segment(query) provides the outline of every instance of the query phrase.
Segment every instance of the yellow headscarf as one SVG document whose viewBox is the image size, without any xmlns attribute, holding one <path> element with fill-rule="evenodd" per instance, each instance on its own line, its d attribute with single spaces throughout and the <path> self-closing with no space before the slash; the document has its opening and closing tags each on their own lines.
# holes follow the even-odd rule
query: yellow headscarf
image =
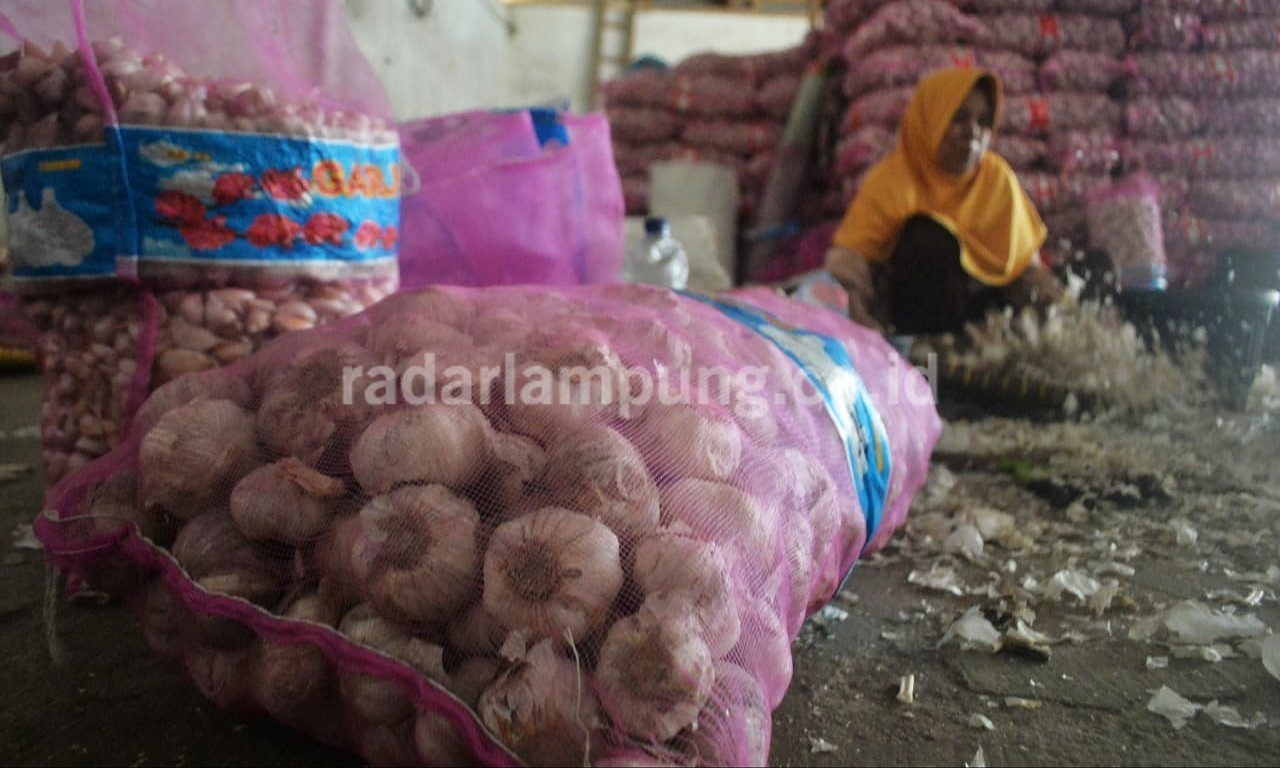
<svg viewBox="0 0 1280 768">
<path fill-rule="evenodd" d="M 896 149 L 869 170 L 857 195 L 833 238 L 833 243 L 879 262 L 889 258 L 905 221 L 918 214 L 927 214 L 953 233 L 961 243 L 961 263 L 968 274 L 987 285 L 1002 286 L 1014 281 L 1027 267 L 1046 238 L 1046 228 L 1006 160 L 988 149 L 976 169 L 966 176 L 947 175 L 937 167 L 938 150 L 954 114 L 982 77 L 994 83 L 993 125 L 998 125 L 1001 103 L 1001 88 L 998 78 L 982 69 L 962 68 L 936 71 L 920 81 L 902 121 Z M 839 264 L 829 264 L 829 269 L 839 277 Z"/>
</svg>

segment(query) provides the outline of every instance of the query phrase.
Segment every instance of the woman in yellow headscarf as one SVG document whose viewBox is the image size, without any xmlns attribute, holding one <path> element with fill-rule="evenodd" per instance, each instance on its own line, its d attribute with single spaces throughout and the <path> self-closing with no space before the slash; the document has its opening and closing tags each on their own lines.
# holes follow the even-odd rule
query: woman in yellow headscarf
<svg viewBox="0 0 1280 768">
<path fill-rule="evenodd" d="M 965 68 L 936 71 L 920 81 L 901 122 L 896 149 L 870 169 L 836 233 L 826 259 L 828 271 L 848 289 L 851 319 L 878 329 L 888 325 L 898 334 L 954 332 L 995 304 L 1051 303 L 1062 295 L 1062 284 L 1039 262 L 1039 250 L 1047 235 L 1045 226 L 1007 162 L 988 148 L 1000 115 L 1001 85 L 991 72 Z"/>
</svg>

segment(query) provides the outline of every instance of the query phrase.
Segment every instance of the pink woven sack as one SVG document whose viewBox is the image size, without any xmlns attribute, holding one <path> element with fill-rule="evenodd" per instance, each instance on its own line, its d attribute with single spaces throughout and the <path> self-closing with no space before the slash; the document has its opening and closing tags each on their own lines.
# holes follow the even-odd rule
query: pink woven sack
<svg viewBox="0 0 1280 768">
<path fill-rule="evenodd" d="M 1181 139 L 1198 135 L 1205 127 L 1208 116 L 1202 107 L 1192 100 L 1176 96 L 1132 97 L 1125 102 L 1125 125 L 1128 136 L 1137 139 Z"/>
<path fill-rule="evenodd" d="M 876 333 L 763 288 L 714 297 L 623 286 L 448 288 L 404 292 L 323 331 L 287 336 L 234 367 L 177 380 L 149 398 L 127 443 L 60 483 L 35 528 L 54 567 L 132 600 L 151 648 L 183 669 L 206 696 L 220 707 L 264 714 L 375 764 L 600 765 L 642 762 L 765 765 L 769 754 L 770 722 L 792 676 L 791 644 L 807 615 L 829 601 L 858 558 L 880 550 L 903 522 L 941 428 L 928 382 Z"/>
<path fill-rule="evenodd" d="M 931 45 L 921 46 L 901 45 L 879 49 L 855 61 L 850 62 L 844 85 L 845 94 L 853 99 L 874 91 L 899 88 L 913 88 L 921 77 L 934 70 L 946 67 L 977 67 L 991 70 L 999 76 L 1007 94 L 1028 94 L 1037 91 L 1037 67 L 1032 59 L 1019 53 L 991 48 L 980 49 L 961 46 Z"/>
<path fill-rule="evenodd" d="M 952 4 L 938 0 L 902 0 L 881 6 L 849 36 L 843 51 L 846 61 L 853 63 L 870 53 L 887 47 L 906 44 L 917 45 L 953 44 L 986 47 L 993 42 L 992 33 L 982 21 L 960 11 Z"/>
<path fill-rule="evenodd" d="M 404 155 L 421 179 L 421 188 L 401 202 L 405 226 L 400 259 L 401 284 L 409 289 L 438 284 L 474 286 L 523 284 L 566 285 L 615 281 L 619 277 L 623 253 L 624 196 L 612 152 L 609 124 L 603 115 L 562 115 L 569 138 L 568 146 L 544 146 L 529 154 L 531 147 L 514 143 L 515 152 L 501 152 L 510 130 L 521 131 L 524 123 L 498 119 L 508 127 L 490 135 L 467 130 L 452 146 L 460 151 L 457 157 L 473 161 L 455 173 L 435 172 L 430 158 L 439 153 L 431 142 L 407 144 Z"/>
</svg>

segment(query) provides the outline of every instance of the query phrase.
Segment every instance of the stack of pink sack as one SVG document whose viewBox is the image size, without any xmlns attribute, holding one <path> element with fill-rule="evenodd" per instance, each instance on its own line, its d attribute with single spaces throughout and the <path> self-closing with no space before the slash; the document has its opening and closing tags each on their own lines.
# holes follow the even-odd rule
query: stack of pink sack
<svg viewBox="0 0 1280 768">
<path fill-rule="evenodd" d="M 742 214 L 752 213 L 772 167 L 775 148 L 780 138 L 805 69 L 814 51 L 808 40 L 798 46 L 774 52 L 745 56 L 704 53 L 689 57 L 670 70 L 640 69 L 601 85 L 612 133 L 614 154 L 622 181 L 628 214 L 644 214 L 648 204 L 648 167 L 654 163 L 671 160 L 709 161 L 730 166 L 738 172 Z"/>
<path fill-rule="evenodd" d="M 1265 0 L 1245 4 L 1223 0 L 1144 0 L 1134 16 L 1129 43 L 1134 50 L 1128 87 L 1126 167 L 1145 170 L 1162 179 L 1162 212 L 1171 284 L 1194 285 L 1204 280 L 1215 268 L 1223 252 L 1237 249 L 1258 250 L 1270 248 L 1277 236 L 1272 221 L 1280 208 L 1280 145 L 1275 138 L 1280 119 L 1280 41 L 1274 32 L 1280 19 L 1280 3 Z"/>
<path fill-rule="evenodd" d="M 1132 2 L 1091 2 L 1081 0 L 965 0 L 960 4 L 991 28 L 997 47 L 1035 62 L 1036 90 L 1029 94 L 1010 93 L 1007 82 L 1004 113 L 996 148 L 1014 167 L 1049 228 L 1049 252 L 1067 250 L 1085 243 L 1084 196 L 1089 189 L 1104 183 L 1119 161 L 1123 106 L 1113 93 L 1123 74 L 1124 30 L 1121 17 L 1131 8 Z"/>
<path fill-rule="evenodd" d="M 992 48 L 993 32 L 979 20 L 940 0 L 899 0 L 874 4 L 862 3 L 863 14 L 857 16 L 834 6 L 828 14 L 853 25 L 846 27 L 843 53 L 847 69 L 843 91 L 849 102 L 841 128 L 832 169 L 833 183 L 840 189 L 844 206 L 848 204 L 856 192 L 860 176 L 896 144 L 898 124 L 918 79 L 934 70 L 954 66 L 985 66 L 1001 74 L 1011 92 L 1024 93 L 1035 88 L 1035 72 L 1031 61 Z"/>
</svg>

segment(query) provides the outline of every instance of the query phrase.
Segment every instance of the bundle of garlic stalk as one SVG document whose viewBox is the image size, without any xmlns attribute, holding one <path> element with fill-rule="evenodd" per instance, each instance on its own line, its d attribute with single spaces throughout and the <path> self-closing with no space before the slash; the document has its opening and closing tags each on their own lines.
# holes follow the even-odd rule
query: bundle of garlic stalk
<svg viewBox="0 0 1280 768">
<path fill-rule="evenodd" d="M 123 445 L 60 483 L 35 528 L 53 562 L 97 583 L 138 587 L 147 638 L 158 653 L 182 661 L 202 692 L 223 707 L 249 707 L 358 752 L 372 763 L 689 764 L 757 765 L 767 761 L 769 718 L 791 681 L 790 645 L 806 616 L 829 600 L 857 557 L 879 550 L 904 519 L 941 426 L 925 385 L 879 337 L 833 314 L 816 329 L 856 361 L 867 391 L 865 433 L 841 432 L 797 360 L 818 361 L 814 335 L 796 328 L 813 314 L 766 289 L 750 295 L 775 317 L 764 331 L 735 318 L 752 304 L 712 304 L 655 288 L 627 287 L 438 289 L 394 295 L 355 317 L 285 337 L 227 368 L 179 377 L 149 397 Z"/>
<path fill-rule="evenodd" d="M 1203 366 L 1203 349 L 1192 346 L 1176 356 L 1148 343 L 1131 323 L 1125 322 L 1114 306 L 1090 300 L 1080 301 L 1070 296 L 1041 313 L 1031 307 L 990 312 L 982 322 L 968 324 L 962 337 L 947 335 L 913 348 L 912 358 L 925 359 L 930 352 L 940 353 L 939 366 L 963 373 L 953 377 L 953 383 L 964 377 L 1017 383 L 1014 393 L 1027 390 L 1029 386 L 1042 385 L 1058 399 L 1049 405 L 1070 414 L 1085 408 L 1094 412 L 1139 413 L 1155 410 L 1187 408 L 1205 401 L 1207 389 Z"/>
</svg>

